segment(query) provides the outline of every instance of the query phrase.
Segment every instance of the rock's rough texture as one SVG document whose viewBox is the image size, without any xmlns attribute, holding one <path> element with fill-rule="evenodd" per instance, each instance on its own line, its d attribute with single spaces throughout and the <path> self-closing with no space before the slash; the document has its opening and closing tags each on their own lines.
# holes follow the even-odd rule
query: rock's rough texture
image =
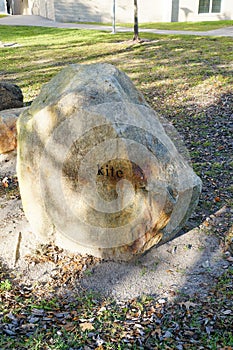
<svg viewBox="0 0 233 350">
<path fill-rule="evenodd" d="M 4 110 L 8 109 L 17 108 L 23 107 L 23 95 L 21 90 L 18 85 L 2 82 L 0 82 L 0 110 Z"/>
<path fill-rule="evenodd" d="M 19 116 L 21 112 L 25 110 L 25 108 L 17 108 L 19 109 L 15 109 L 5 110 L 0 112 L 0 154 L 9 152 L 17 148 L 17 135 L 16 124 L 18 117 Z"/>
<path fill-rule="evenodd" d="M 63 70 L 49 83 L 43 87 L 41 93 L 28 110 L 21 115 L 18 122 L 18 160 L 17 169 L 24 211 L 34 231 L 46 240 L 54 240 L 59 245 L 83 253 L 88 253 L 106 258 L 129 260 L 134 256 L 143 253 L 155 244 L 162 243 L 174 237 L 187 220 L 197 203 L 202 183 L 178 151 L 166 133 L 155 112 L 151 109 L 126 75 L 111 65 L 105 64 L 72 65 Z"/>
</svg>

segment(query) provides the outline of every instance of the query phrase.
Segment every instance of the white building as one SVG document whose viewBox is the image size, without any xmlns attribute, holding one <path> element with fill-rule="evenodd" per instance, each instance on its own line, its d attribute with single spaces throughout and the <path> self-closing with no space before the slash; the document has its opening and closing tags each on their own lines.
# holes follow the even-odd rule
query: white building
<svg viewBox="0 0 233 350">
<path fill-rule="evenodd" d="M 197 21 L 222 20 L 227 19 L 233 19 L 233 0 L 138 0 L 139 16 L 139 23 L 148 22 L 174 22 Z M 30 14 L 39 15 L 54 20 L 64 22 L 81 21 L 108 22 L 112 22 L 112 14 L 113 0 L 0 0 L 0 3 L 6 1 L 12 1 L 13 14 Z M 116 6 L 116 22 L 129 23 L 133 23 L 133 0 L 115 0 Z"/>
<path fill-rule="evenodd" d="M 6 1 L 4 0 L 0 0 L 0 13 L 6 13 L 7 12 Z"/>
</svg>

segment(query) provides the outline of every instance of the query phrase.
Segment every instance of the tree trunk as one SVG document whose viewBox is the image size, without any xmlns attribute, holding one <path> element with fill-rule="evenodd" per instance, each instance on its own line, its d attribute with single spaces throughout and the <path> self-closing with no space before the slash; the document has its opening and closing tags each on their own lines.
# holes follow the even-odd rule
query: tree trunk
<svg viewBox="0 0 233 350">
<path fill-rule="evenodd" d="M 139 37 L 138 20 L 138 7 L 137 0 L 134 0 L 134 35 L 133 39 L 134 41 L 138 41 L 140 40 Z"/>
</svg>

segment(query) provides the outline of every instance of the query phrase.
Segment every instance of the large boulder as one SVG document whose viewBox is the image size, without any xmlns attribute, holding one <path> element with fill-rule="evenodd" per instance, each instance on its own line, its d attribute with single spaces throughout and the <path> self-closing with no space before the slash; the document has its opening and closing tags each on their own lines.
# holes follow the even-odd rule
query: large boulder
<svg viewBox="0 0 233 350">
<path fill-rule="evenodd" d="M 21 195 L 25 213 L 34 231 L 46 240 L 52 240 L 60 246 L 82 253 L 88 253 L 105 258 L 128 260 L 135 256 L 144 252 L 156 244 L 160 244 L 174 237 L 187 220 L 197 203 L 201 187 L 201 182 L 177 148 L 166 133 L 164 127 L 172 134 L 166 122 L 162 125 L 157 115 L 148 105 L 141 94 L 126 75 L 110 64 L 95 64 L 93 65 L 71 65 L 63 70 L 45 86 L 30 108 L 21 115 L 18 121 L 18 154 L 17 169 Z M 174 133 L 174 141 L 177 145 L 178 134 Z"/>
<path fill-rule="evenodd" d="M 23 107 L 23 95 L 21 90 L 19 86 L 12 84 L 4 82 L 0 82 L 0 110 L 4 110 L 8 109 L 17 108 Z"/>
<path fill-rule="evenodd" d="M 17 136 L 16 123 L 19 116 L 21 112 L 25 110 L 26 108 L 18 108 L 14 109 L 0 111 L 0 154 L 2 153 L 6 153 L 14 150 L 17 146 Z"/>
</svg>

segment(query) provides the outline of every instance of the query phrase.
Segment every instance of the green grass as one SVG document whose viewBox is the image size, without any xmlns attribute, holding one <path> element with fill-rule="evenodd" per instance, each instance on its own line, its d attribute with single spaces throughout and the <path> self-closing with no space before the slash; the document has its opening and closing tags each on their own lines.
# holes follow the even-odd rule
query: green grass
<svg viewBox="0 0 233 350">
<path fill-rule="evenodd" d="M 59 71 L 69 63 L 82 63 L 105 62 L 113 63 L 130 75 L 138 87 L 142 89 L 145 95 L 153 93 L 151 103 L 156 105 L 157 97 L 164 101 L 170 98 L 170 104 L 162 103 L 160 107 L 168 112 L 174 103 L 178 102 L 176 97 L 189 99 L 193 93 L 209 83 L 216 92 L 228 90 L 233 77 L 229 74 L 232 60 L 232 38 L 210 38 L 182 36 L 160 36 L 144 33 L 143 37 L 157 41 L 145 43 L 145 45 L 131 45 L 125 41 L 132 39 L 132 34 L 126 33 L 117 34 L 113 36 L 105 32 L 87 31 L 64 29 L 29 27 L 14 27 L 2 26 L 0 30 L 0 37 L 3 42 L 16 42 L 23 46 L 15 48 L 5 48 L 0 51 L 0 67 L 2 78 L 18 83 L 23 90 L 25 97 L 25 101 L 29 101 L 37 95 L 42 84 L 48 81 Z M 190 90 L 190 96 L 186 95 Z"/>
<path fill-rule="evenodd" d="M 198 31 L 207 31 L 226 27 L 233 26 L 233 20 L 222 20 L 218 21 L 212 21 L 192 22 L 177 22 L 157 23 L 152 23 L 140 24 L 140 28 L 150 28 L 164 30 L 177 30 Z"/>
<path fill-rule="evenodd" d="M 5 280 L 0 282 L 0 291 L 10 291 L 12 287 L 11 282 L 7 279 Z"/>
<path fill-rule="evenodd" d="M 161 22 L 139 23 L 139 28 L 146 29 L 171 30 L 175 30 L 196 31 L 206 31 L 223 28 L 231 26 L 233 26 L 233 20 L 221 20 L 219 21 L 213 21 L 191 22 Z M 113 24 L 111 23 L 88 22 L 78 22 L 76 23 L 91 24 L 107 26 L 111 26 Z M 126 27 L 129 28 L 133 28 L 133 23 L 116 23 L 116 26 Z"/>
</svg>

